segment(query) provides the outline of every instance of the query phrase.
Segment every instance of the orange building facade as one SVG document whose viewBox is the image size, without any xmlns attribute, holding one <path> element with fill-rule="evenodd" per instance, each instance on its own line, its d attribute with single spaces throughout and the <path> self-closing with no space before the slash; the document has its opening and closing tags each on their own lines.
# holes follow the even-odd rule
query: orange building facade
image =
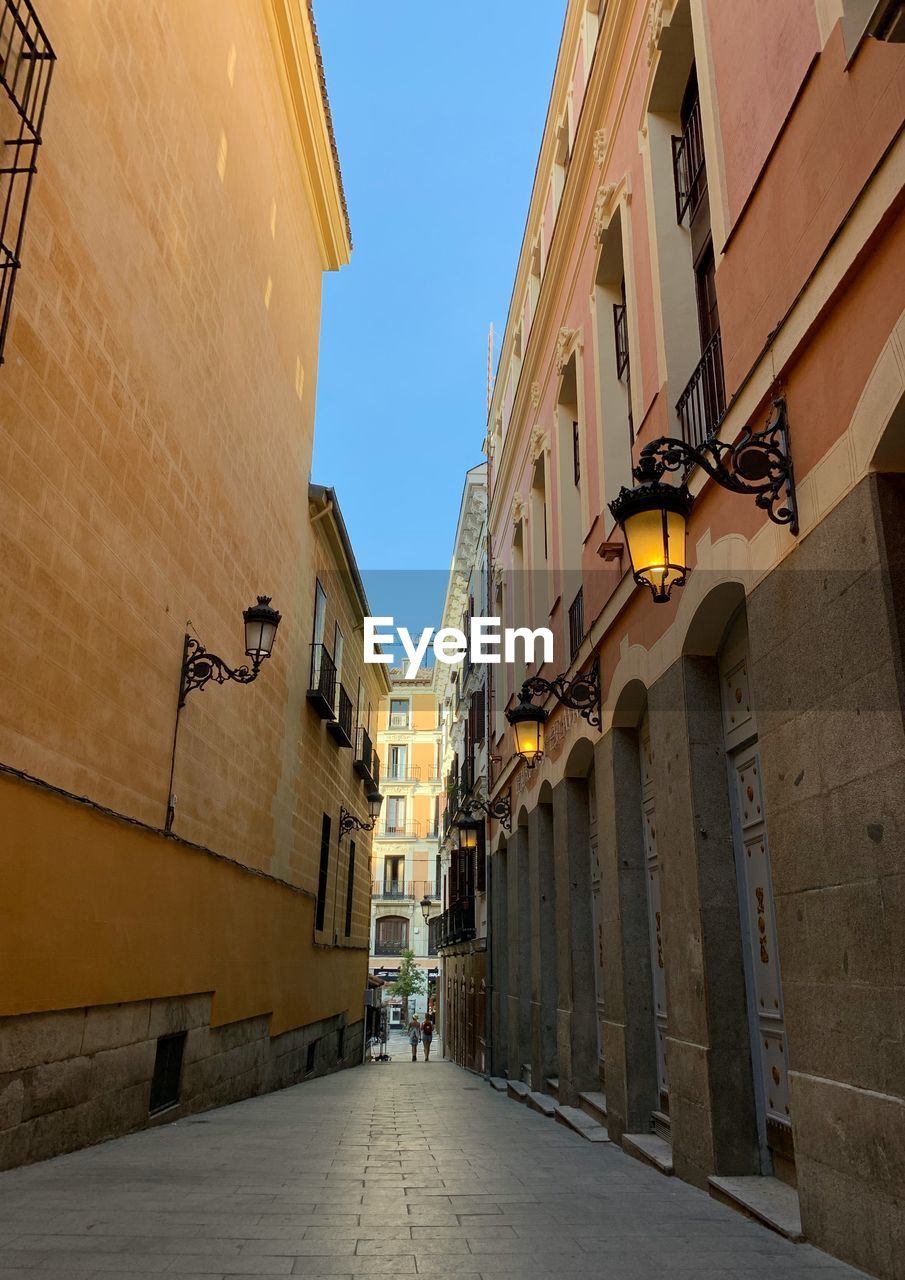
<svg viewBox="0 0 905 1280">
<path fill-rule="evenodd" d="M 0 375 L 0 482 L 6 639 L 0 699 L 0 1167 L 11 1166 L 360 1061 L 369 922 L 369 836 L 358 836 L 357 860 L 340 825 L 340 807 L 363 820 L 379 766 L 363 722 L 389 688 L 382 667 L 363 667 L 355 634 L 369 608 L 333 489 L 309 486 L 322 274 L 349 261 L 350 235 L 311 9 L 288 0 L 225 6 L 214 3 L 77 6 L 46 0 L 38 15 L 55 56 Z M 265 592 L 282 615 L 272 652 L 251 682 L 241 612 Z M 228 665 L 177 706 L 186 634 Z"/>
<path fill-rule="evenodd" d="M 905 762 L 901 524 L 905 515 L 905 220 L 905 65 L 901 5 L 829 0 L 737 5 L 716 0 L 571 1 L 568 9 L 489 419 L 490 614 L 555 631 L 556 663 L 495 668 L 489 718 L 494 797 L 511 796 L 513 833 L 490 826 L 491 1067 L 591 1112 L 629 1152 L 881 1277 L 900 1277 L 905 1248 L 905 1088 L 902 1017 L 903 841 Z M 787 414 L 800 521 L 798 537 L 753 502 L 691 469 L 686 581 L 662 604 L 634 580 L 623 535 L 610 510 L 645 445 L 665 435 L 697 447 L 761 429 L 781 405 Z M 598 664 L 601 725 L 548 697 L 545 758 L 530 771 L 514 756 L 505 717 L 525 676 L 590 673 Z"/>
</svg>

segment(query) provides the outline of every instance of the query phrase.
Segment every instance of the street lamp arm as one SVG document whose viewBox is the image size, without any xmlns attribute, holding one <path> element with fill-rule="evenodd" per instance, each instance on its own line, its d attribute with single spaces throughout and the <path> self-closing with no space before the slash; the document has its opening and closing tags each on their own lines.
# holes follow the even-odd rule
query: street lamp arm
<svg viewBox="0 0 905 1280">
<path fill-rule="evenodd" d="M 500 823 L 508 833 L 512 830 L 511 812 L 511 798 L 509 792 L 491 801 L 486 801 L 476 797 L 465 802 L 462 807 L 462 813 L 472 816 L 477 812 L 481 812 Z"/>
<path fill-rule="evenodd" d="M 736 443 L 727 443 L 714 436 L 695 447 L 678 438 L 660 437 L 643 448 L 633 474 L 640 483 L 659 481 L 665 472 L 683 472 L 683 481 L 693 466 L 697 465 L 720 486 L 733 492 L 754 496 L 756 505 L 766 511 L 773 523 L 789 526 L 793 534 L 798 534 L 798 516 L 792 460 L 789 447 L 789 430 L 785 399 L 779 398 L 773 402 L 773 412 L 765 427 L 756 432 L 747 424 Z"/>
<path fill-rule="evenodd" d="M 202 690 L 209 681 L 221 685 L 230 680 L 247 685 L 256 679 L 260 671 L 263 659 L 257 655 L 250 666 L 245 664 L 233 669 L 219 656 L 206 650 L 200 642 L 186 634 L 180 687 L 179 708 L 183 707 L 188 694 L 195 689 Z"/>
<path fill-rule="evenodd" d="M 362 820 L 341 806 L 340 811 L 340 840 L 354 830 L 365 832 L 372 832 L 376 826 L 377 820 L 376 815 L 369 820 Z"/>
<path fill-rule="evenodd" d="M 578 674 L 570 680 L 564 673 L 549 681 L 539 676 L 529 677 L 522 685 L 519 695 L 520 704 L 530 703 L 534 697 L 552 693 L 561 704 L 576 710 L 586 719 L 591 727 L 601 728 L 599 658 L 595 657 L 593 664 L 587 671 Z"/>
</svg>

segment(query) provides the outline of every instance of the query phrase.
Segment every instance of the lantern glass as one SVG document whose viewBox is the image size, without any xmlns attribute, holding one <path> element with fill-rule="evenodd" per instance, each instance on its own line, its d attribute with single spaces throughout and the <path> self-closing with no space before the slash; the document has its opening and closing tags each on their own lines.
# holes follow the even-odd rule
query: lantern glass
<svg viewBox="0 0 905 1280">
<path fill-rule="evenodd" d="M 432 904 L 429 897 L 426 896 L 421 900 L 420 905 L 424 921 L 427 923 L 430 917 Z"/>
<path fill-rule="evenodd" d="M 544 750 L 544 719 L 526 719 L 517 720 L 513 725 L 517 753 L 530 765 L 543 756 Z"/>
<path fill-rule="evenodd" d="M 686 573 L 684 553 L 686 532 L 686 517 L 682 512 L 657 506 L 625 516 L 624 530 L 636 580 L 645 582 L 651 589 L 655 600 L 661 602 L 668 600 L 673 586 L 684 581 Z"/>
<path fill-rule="evenodd" d="M 383 796 L 380 792 L 375 790 L 368 793 L 367 798 L 369 817 L 375 821 L 379 816 L 383 801 Z"/>
<path fill-rule="evenodd" d="M 281 617 L 280 613 L 271 607 L 270 597 L 258 596 L 256 604 L 245 610 L 243 616 L 245 627 L 245 653 L 254 660 L 259 662 L 271 656 L 276 633 Z"/>
<path fill-rule="evenodd" d="M 478 829 L 477 824 L 463 824 L 458 827 L 459 837 L 459 849 L 464 852 L 469 851 L 474 851 L 477 847 L 477 841 Z"/>
</svg>

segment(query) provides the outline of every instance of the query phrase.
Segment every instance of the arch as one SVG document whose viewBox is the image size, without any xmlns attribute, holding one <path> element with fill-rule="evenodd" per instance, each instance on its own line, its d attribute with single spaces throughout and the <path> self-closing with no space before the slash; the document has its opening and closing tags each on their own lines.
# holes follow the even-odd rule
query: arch
<svg viewBox="0 0 905 1280">
<path fill-rule="evenodd" d="M 579 778 L 586 778 L 593 766 L 594 750 L 594 743 L 588 738 L 583 736 L 572 746 L 564 768 L 564 777 Z"/>
<path fill-rule="evenodd" d="M 612 710 L 612 724 L 613 728 L 638 729 L 647 707 L 648 693 L 647 687 L 640 679 L 633 677 L 626 682 L 619 692 Z"/>
<path fill-rule="evenodd" d="M 538 804 L 552 805 L 553 801 L 553 792 L 552 785 L 548 779 L 544 779 L 540 787 L 538 795 Z"/>
<path fill-rule="evenodd" d="M 901 395 L 887 422 L 874 451 L 871 461 L 871 470 L 900 473 L 905 471 L 905 389 Z"/>
<path fill-rule="evenodd" d="M 681 651 L 686 655 L 712 657 L 717 654 L 729 626 L 745 603 L 746 594 L 744 586 L 739 580 L 729 579 L 712 587 L 699 602 L 686 628 Z"/>
<path fill-rule="evenodd" d="M 522 804 L 518 811 L 515 824 L 515 829 L 523 828 L 527 828 L 528 824 L 528 809 L 526 804 L 522 803 Z"/>
</svg>

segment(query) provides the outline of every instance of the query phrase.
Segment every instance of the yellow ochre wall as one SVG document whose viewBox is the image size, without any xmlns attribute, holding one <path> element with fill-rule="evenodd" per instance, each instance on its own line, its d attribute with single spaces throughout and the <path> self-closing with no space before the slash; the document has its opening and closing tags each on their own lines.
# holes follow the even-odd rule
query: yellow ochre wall
<svg viewBox="0 0 905 1280">
<path fill-rule="evenodd" d="M 9 778 L 0 778 L 0 822 L 7 833 L 12 822 L 17 835 L 0 843 L 4 927 L 0 934 L 0 987 L 4 1014 L 75 1008 L 89 1003 L 102 1004 L 140 1000 L 155 996 L 213 992 L 213 1026 L 272 1011 L 271 1035 L 324 1018 L 342 1008 L 359 1018 L 363 995 L 363 964 L 361 951 L 311 947 L 314 899 L 272 879 Z"/>
</svg>

